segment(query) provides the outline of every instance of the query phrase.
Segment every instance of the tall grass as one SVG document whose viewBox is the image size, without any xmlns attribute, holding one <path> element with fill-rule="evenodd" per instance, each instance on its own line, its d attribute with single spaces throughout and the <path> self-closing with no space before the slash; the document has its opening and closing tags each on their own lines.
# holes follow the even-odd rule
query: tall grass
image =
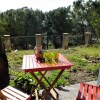
<svg viewBox="0 0 100 100">
<path fill-rule="evenodd" d="M 77 72 L 78 74 L 79 69 L 78 71 L 79 67 L 81 70 L 85 70 L 85 72 L 87 72 L 91 73 L 97 77 L 99 68 L 100 68 L 100 62 L 96 63 L 89 63 L 87 59 L 84 58 L 87 56 L 89 56 L 100 57 L 100 47 L 91 47 L 80 46 L 76 47 L 73 47 L 72 49 L 72 47 L 65 50 L 61 49 L 51 49 L 47 50 L 51 52 L 54 51 L 55 51 L 62 54 L 65 57 L 71 62 L 75 65 L 69 70 L 64 72 L 60 79 L 57 83 L 56 86 L 70 84 L 69 80 L 71 80 L 71 72 Z M 10 72 L 11 75 L 15 73 L 13 72 L 20 68 L 20 70 L 17 71 L 22 72 L 21 70 L 22 65 L 23 55 L 34 54 L 34 51 L 32 50 L 19 50 L 16 52 L 12 51 L 11 53 L 7 53 L 8 60 L 10 68 L 11 71 Z M 50 81 L 53 79 L 54 79 L 55 74 L 59 72 L 58 71 L 54 72 L 56 71 L 51 71 L 53 72 L 48 74 L 50 75 L 47 76 Z M 16 70 L 13 69 L 16 68 Z M 16 74 L 15 76 L 17 77 Z"/>
</svg>

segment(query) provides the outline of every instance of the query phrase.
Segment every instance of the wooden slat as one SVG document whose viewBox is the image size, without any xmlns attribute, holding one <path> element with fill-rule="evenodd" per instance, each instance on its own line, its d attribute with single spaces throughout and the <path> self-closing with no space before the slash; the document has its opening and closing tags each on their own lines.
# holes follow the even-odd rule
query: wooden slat
<svg viewBox="0 0 100 100">
<path fill-rule="evenodd" d="M 100 100 L 100 87 L 98 87 L 98 94 L 97 92 L 98 96 L 98 100 Z"/>
<path fill-rule="evenodd" d="M 34 54 L 33 56 L 33 64 L 34 68 L 37 68 L 38 67 L 37 64 L 36 58 Z"/>
<path fill-rule="evenodd" d="M 50 92 L 51 93 L 56 100 L 57 100 L 58 96 L 57 98 L 57 94 L 52 88 Z"/>
<path fill-rule="evenodd" d="M 82 98 L 82 100 L 86 100 L 87 96 L 88 89 L 88 85 L 86 84 L 84 84 L 84 88 Z"/>
<path fill-rule="evenodd" d="M 29 59 L 29 66 L 28 64 L 29 69 L 33 69 L 34 68 L 33 59 L 33 55 L 31 55 L 26 58 Z"/>
<path fill-rule="evenodd" d="M 22 100 L 26 98 L 26 97 L 21 94 L 20 95 L 14 91 L 11 90 L 6 88 L 4 91 L 5 92 L 10 94 L 17 99 L 21 99 Z"/>
<path fill-rule="evenodd" d="M 80 86 L 77 98 L 76 100 L 80 100 L 81 98 L 82 92 L 84 85 L 84 83 L 80 83 Z"/>
<path fill-rule="evenodd" d="M 30 96 L 26 94 L 10 86 L 6 87 L 10 89 L 11 89 L 11 90 L 16 92 L 17 93 L 22 95 L 26 97 Z"/>
<path fill-rule="evenodd" d="M 30 60 L 29 60 L 30 55 L 28 56 L 27 54 L 26 57 L 26 68 L 27 66 L 30 70 Z"/>
<path fill-rule="evenodd" d="M 12 100 L 28 100 L 30 96 L 14 88 L 10 86 L 7 87 L 2 90 L 2 91 L 4 94 L 6 96 Z"/>
<path fill-rule="evenodd" d="M 92 100 L 92 88 L 94 88 L 90 85 L 89 84 L 88 93 L 88 100 Z"/>
<path fill-rule="evenodd" d="M 93 88 L 93 100 L 97 100 L 97 87 L 95 85 Z"/>
<path fill-rule="evenodd" d="M 2 90 L 2 92 L 7 98 L 7 100 L 19 100 L 17 98 L 6 92 Z"/>
<path fill-rule="evenodd" d="M 23 60 L 22 69 L 26 69 L 26 60 L 27 62 L 26 58 L 27 58 L 25 54 L 23 57 Z"/>
<path fill-rule="evenodd" d="M 36 89 L 35 90 L 35 94 L 36 100 L 39 100 L 38 95 L 38 93 Z"/>
</svg>

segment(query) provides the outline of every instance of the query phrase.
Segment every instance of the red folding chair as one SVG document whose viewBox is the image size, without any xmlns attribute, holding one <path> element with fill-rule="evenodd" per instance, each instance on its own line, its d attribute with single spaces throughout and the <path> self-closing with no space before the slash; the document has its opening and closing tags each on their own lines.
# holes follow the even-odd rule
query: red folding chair
<svg viewBox="0 0 100 100">
<path fill-rule="evenodd" d="M 84 83 L 80 83 L 80 87 L 76 100 L 100 100 L 100 87 L 98 86 L 96 86 Z"/>
</svg>

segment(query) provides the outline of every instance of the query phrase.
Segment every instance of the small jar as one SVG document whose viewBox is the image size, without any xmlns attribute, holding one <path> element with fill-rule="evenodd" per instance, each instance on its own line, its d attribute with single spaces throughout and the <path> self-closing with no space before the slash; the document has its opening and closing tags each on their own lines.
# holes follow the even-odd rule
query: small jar
<svg viewBox="0 0 100 100">
<path fill-rule="evenodd" d="M 36 46 L 35 47 L 35 54 L 37 61 L 38 63 L 38 61 L 42 62 L 43 60 L 43 53 L 42 46 L 40 45 Z"/>
</svg>

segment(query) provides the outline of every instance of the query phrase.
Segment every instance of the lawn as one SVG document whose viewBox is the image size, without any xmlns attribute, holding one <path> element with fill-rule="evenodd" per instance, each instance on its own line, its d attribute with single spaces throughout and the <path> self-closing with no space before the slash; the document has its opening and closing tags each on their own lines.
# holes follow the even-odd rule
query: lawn
<svg viewBox="0 0 100 100">
<path fill-rule="evenodd" d="M 65 71 L 61 77 L 56 84 L 55 87 L 63 86 L 77 83 L 90 81 L 95 80 L 97 80 L 98 73 L 100 66 L 100 47 L 95 46 L 89 47 L 81 46 L 77 46 L 79 47 L 73 47 L 66 49 L 68 50 L 58 49 L 49 49 L 50 52 L 55 51 L 62 54 L 64 56 L 75 65 L 70 69 Z M 25 84 L 23 88 L 24 91 L 26 91 L 25 89 L 26 83 L 29 87 L 28 86 L 29 90 L 32 86 L 33 87 L 34 82 L 35 82 L 33 78 L 30 74 L 26 74 L 21 70 L 22 64 L 22 59 L 24 54 L 32 54 L 35 52 L 32 50 L 18 50 L 17 52 L 13 51 L 11 53 L 7 53 L 7 54 L 9 65 L 10 78 L 11 80 L 10 84 L 13 86 L 19 87 Z M 58 72 L 59 71 L 52 71 L 48 72 L 47 76 L 50 82 L 51 81 L 52 81 Z M 38 72 L 37 75 L 39 75 Z M 43 82 L 45 82 L 44 79 Z M 28 85 L 29 84 L 31 85 Z"/>
</svg>

